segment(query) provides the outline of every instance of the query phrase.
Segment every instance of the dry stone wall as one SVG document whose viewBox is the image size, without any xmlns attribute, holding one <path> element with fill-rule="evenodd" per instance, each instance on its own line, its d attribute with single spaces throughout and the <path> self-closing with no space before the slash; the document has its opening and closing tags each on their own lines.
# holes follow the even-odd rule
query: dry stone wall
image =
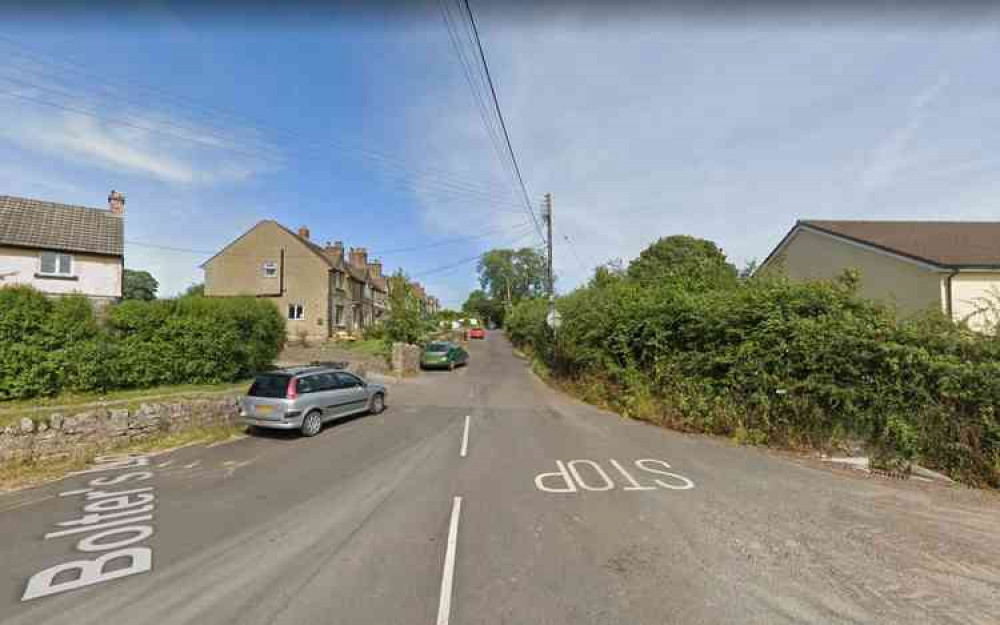
<svg viewBox="0 0 1000 625">
<path fill-rule="evenodd" d="M 239 411 L 235 395 L 218 398 L 180 399 L 162 402 L 149 402 L 130 407 L 106 406 L 46 412 L 24 417 L 0 430 L 0 464 L 19 461 L 35 461 L 81 457 L 135 442 L 150 440 L 156 437 L 198 427 L 229 425 L 237 423 Z"/>
</svg>

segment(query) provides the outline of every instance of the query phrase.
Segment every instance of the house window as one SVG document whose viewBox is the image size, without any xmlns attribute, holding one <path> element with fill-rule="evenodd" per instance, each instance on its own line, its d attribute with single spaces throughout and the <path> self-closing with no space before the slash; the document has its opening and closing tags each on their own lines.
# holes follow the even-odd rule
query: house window
<svg viewBox="0 0 1000 625">
<path fill-rule="evenodd" d="M 338 290 L 343 288 L 343 274 L 336 271 L 334 279 L 335 286 Z"/>
<path fill-rule="evenodd" d="M 272 278 L 277 277 L 278 273 L 278 267 L 276 262 L 272 261 L 265 261 L 262 266 L 263 272 L 264 277 L 268 278 Z"/>
<path fill-rule="evenodd" d="M 343 325 L 344 307 L 343 305 L 337 305 L 335 308 L 335 325 L 339 326 Z"/>
<path fill-rule="evenodd" d="M 288 304 L 288 320 L 300 320 L 304 319 L 304 306 L 301 304 Z"/>
<path fill-rule="evenodd" d="M 40 273 L 52 275 L 63 275 L 68 276 L 72 274 L 72 257 L 70 254 L 42 251 L 40 261 Z"/>
</svg>

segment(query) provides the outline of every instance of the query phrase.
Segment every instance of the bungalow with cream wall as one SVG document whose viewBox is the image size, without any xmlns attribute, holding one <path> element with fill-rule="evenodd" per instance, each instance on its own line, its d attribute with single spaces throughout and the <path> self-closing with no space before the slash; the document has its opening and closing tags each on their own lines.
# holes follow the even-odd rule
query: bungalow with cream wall
<svg viewBox="0 0 1000 625">
<path fill-rule="evenodd" d="M 861 274 L 860 295 L 894 305 L 902 316 L 906 316 L 930 309 L 938 309 L 955 320 L 968 323 L 974 329 L 988 329 L 999 321 L 988 309 L 988 301 L 1000 302 L 1000 222 L 845 221 L 803 220 L 797 222 L 762 264 L 758 271 L 781 270 L 793 280 L 834 278 L 846 269 L 857 269 Z"/>
</svg>

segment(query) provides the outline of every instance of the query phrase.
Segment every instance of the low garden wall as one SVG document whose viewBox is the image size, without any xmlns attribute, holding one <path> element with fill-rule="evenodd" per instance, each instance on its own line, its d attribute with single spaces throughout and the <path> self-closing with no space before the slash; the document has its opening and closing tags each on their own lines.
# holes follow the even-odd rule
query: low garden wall
<svg viewBox="0 0 1000 625">
<path fill-rule="evenodd" d="M 185 399 L 118 407 L 113 405 L 46 412 L 24 417 L 0 430 L 0 464 L 11 462 L 81 458 L 132 443 L 150 440 L 157 437 L 199 427 L 232 425 L 237 422 L 239 412 L 235 394 L 229 396 L 197 399 Z"/>
<path fill-rule="evenodd" d="M 409 376 L 419 374 L 420 358 L 421 351 L 418 346 L 401 343 L 394 343 L 392 347 L 392 353 L 391 360 L 393 373 L 402 376 Z"/>
</svg>

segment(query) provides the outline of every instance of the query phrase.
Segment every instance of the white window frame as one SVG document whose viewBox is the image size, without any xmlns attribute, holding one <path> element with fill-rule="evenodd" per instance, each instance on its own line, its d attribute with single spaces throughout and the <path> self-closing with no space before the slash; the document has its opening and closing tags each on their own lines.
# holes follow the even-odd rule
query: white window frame
<svg viewBox="0 0 1000 625">
<path fill-rule="evenodd" d="M 45 250 L 40 252 L 39 257 L 39 267 L 38 271 L 39 275 L 59 277 L 71 277 L 75 275 L 73 271 L 75 260 L 74 256 L 70 253 Z M 46 254 L 50 254 L 54 256 L 54 271 L 48 272 L 44 270 L 44 258 Z M 66 271 L 59 271 L 63 264 L 61 259 L 67 259 L 68 266 Z"/>
<path fill-rule="evenodd" d="M 262 265 L 262 270 L 264 278 L 278 278 L 278 263 L 275 261 L 265 261 Z"/>
<path fill-rule="evenodd" d="M 288 303 L 287 318 L 288 320 L 301 321 L 306 319 L 305 312 L 305 306 L 301 303 Z"/>
</svg>

